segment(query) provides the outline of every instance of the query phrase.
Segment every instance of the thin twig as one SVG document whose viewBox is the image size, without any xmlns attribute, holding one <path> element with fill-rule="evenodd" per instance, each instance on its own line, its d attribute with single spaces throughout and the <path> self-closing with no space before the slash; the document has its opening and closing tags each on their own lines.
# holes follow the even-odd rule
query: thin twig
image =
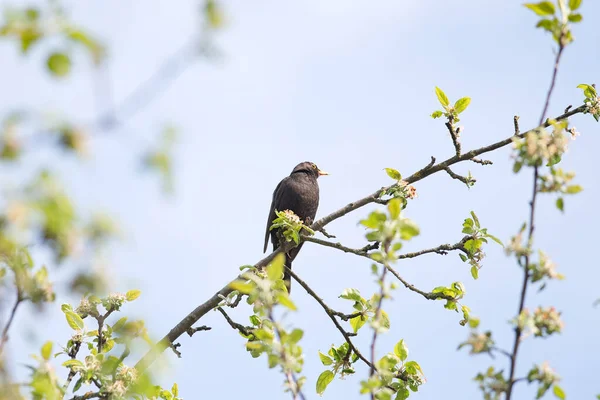
<svg viewBox="0 0 600 400">
<path fill-rule="evenodd" d="M 371 368 L 374 368 L 373 364 L 364 356 L 362 354 L 353 343 L 349 334 L 340 324 L 335 317 L 336 315 L 330 307 L 315 293 L 313 289 L 306 284 L 303 280 L 299 278 L 297 274 L 290 269 L 286 267 L 286 270 L 294 279 L 299 284 L 306 290 L 308 294 L 312 296 L 321 306 L 325 311 L 332 321 L 336 327 L 340 332 L 348 344 L 350 348 L 365 364 Z"/>
<path fill-rule="evenodd" d="M 321 232 L 326 238 L 330 239 L 335 238 L 337 237 L 334 235 L 329 234 L 324 228 L 322 228 L 318 231 Z"/>
<path fill-rule="evenodd" d="M 547 93 L 543 109 L 541 114 L 539 125 L 547 125 L 548 121 L 544 122 L 556 81 L 560 61 L 564 48 L 562 41 L 565 33 L 562 30 L 558 41 L 559 46 L 554 65 L 550 86 Z M 516 368 L 516 362 L 521 341 L 522 330 L 518 324 L 515 328 L 515 335 L 510 362 L 510 368 L 508 382 L 508 387 L 506 393 L 506 400 L 510 400 L 513 392 L 514 379 Z M 533 242 L 533 238 L 535 227 L 535 210 L 538 191 L 538 184 L 539 172 L 538 165 L 534 167 L 532 196 L 530 203 L 529 227 L 527 245 L 528 249 L 531 249 Z M 530 275 L 529 267 L 530 265 L 530 257 L 529 252 L 524 256 L 523 277 L 518 310 L 517 317 L 524 311 L 526 296 Z M 572 112 L 568 110 L 565 114 Z"/>
<path fill-rule="evenodd" d="M 460 156 L 461 152 L 461 145 L 459 141 L 459 129 L 455 129 L 453 125 L 453 121 L 451 120 L 445 123 L 445 124 L 450 133 L 455 149 L 455 152 L 456 156 Z"/>
<path fill-rule="evenodd" d="M 99 392 L 94 392 L 88 391 L 90 392 L 87 392 L 82 395 L 75 396 L 70 399 L 71 400 L 86 400 L 94 398 L 100 398 L 104 395 Z"/>
<path fill-rule="evenodd" d="M 385 279 L 388 269 L 386 268 L 389 263 L 385 262 L 384 267 L 380 276 L 378 280 L 380 287 L 379 298 L 375 309 L 374 318 L 375 322 L 379 320 L 381 316 L 381 308 L 383 303 L 383 299 L 385 294 Z M 371 364 L 370 376 L 374 375 L 376 372 L 375 364 L 376 352 L 375 350 L 378 333 L 378 327 L 373 325 L 373 334 L 370 348 L 371 352 Z M 389 248 L 390 242 L 386 240 L 384 244 L 384 249 L 385 253 L 389 253 Z M 371 398 L 374 399 L 374 394 L 375 393 L 371 392 Z"/>
<path fill-rule="evenodd" d="M 191 337 L 196 333 L 200 331 L 208 331 L 212 329 L 212 328 L 205 325 L 201 325 L 203 326 L 195 327 L 191 327 L 186 330 L 186 333 Z"/>
<path fill-rule="evenodd" d="M 486 166 L 484 165 L 492 165 L 493 163 L 493 162 L 489 160 L 485 160 L 476 158 L 472 158 L 470 161 Z"/>
<path fill-rule="evenodd" d="M 96 318 L 98 322 L 98 343 L 97 345 L 98 353 L 102 353 L 102 347 L 104 343 L 103 332 L 103 325 L 106 319 L 111 315 L 114 310 L 115 309 L 111 309 L 106 312 L 103 316 L 99 316 Z"/>
<path fill-rule="evenodd" d="M 350 253 L 361 256 L 367 256 L 369 251 L 379 249 L 379 243 L 377 242 L 367 245 L 359 249 L 355 249 L 344 246 L 340 242 L 335 243 L 320 239 L 310 236 L 304 236 L 303 239 L 305 241 L 314 243 L 319 244 L 323 246 L 335 248 L 342 251 L 346 253 Z"/>
<path fill-rule="evenodd" d="M 237 330 L 245 336 L 247 337 L 250 336 L 254 336 L 251 331 L 254 329 L 251 327 L 247 327 L 233 321 L 229 316 L 221 307 L 217 307 L 217 309 L 224 317 L 228 323 L 232 328 Z"/>
<path fill-rule="evenodd" d="M 469 179 L 465 177 L 455 173 L 448 167 L 445 167 L 444 170 L 454 179 L 459 180 L 465 184 L 469 186 L 470 183 L 476 181 L 473 179 Z"/>
<path fill-rule="evenodd" d="M 502 354 L 509 358 L 509 360 L 512 360 L 512 354 L 506 350 L 503 349 L 495 346 L 493 346 L 489 349 L 492 351 L 494 351 Z"/>
<path fill-rule="evenodd" d="M 17 297 L 13 306 L 8 320 L 2 332 L 0 339 L 0 354 L 2 354 L 5 343 L 8 341 L 8 332 L 14 320 L 16 313 L 17 309 L 21 303 L 24 299 L 21 292 L 19 288 L 17 288 Z"/>
</svg>

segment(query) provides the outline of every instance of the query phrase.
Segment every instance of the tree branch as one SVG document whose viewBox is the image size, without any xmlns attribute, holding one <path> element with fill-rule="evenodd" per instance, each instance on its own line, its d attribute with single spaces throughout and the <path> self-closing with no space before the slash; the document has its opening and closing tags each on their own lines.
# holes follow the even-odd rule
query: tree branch
<svg viewBox="0 0 600 400">
<path fill-rule="evenodd" d="M 251 327 L 247 327 L 233 321 L 229 316 L 222 308 L 223 307 L 217 307 L 217 310 L 221 313 L 228 323 L 232 328 L 237 330 L 245 336 L 254 336 L 251 332 L 253 328 Z"/>
<path fill-rule="evenodd" d="M 544 122 L 556 81 L 560 60 L 565 47 L 562 42 L 564 35 L 564 31 L 562 31 L 558 41 L 559 46 L 554 65 L 550 86 L 547 93 L 543 109 L 541 115 L 539 125 L 548 125 L 548 121 Z M 528 236 L 527 247 L 531 251 L 535 226 L 535 210 L 538 191 L 539 166 L 534 166 L 532 195 L 530 203 L 529 227 Z M 510 360 L 510 369 L 508 381 L 508 386 L 506 394 L 506 400 L 510 400 L 512 396 L 514 380 L 516 368 L 516 363 L 522 334 L 522 330 L 517 323 L 515 330 L 515 335 L 512 352 Z M 530 276 L 529 265 L 530 267 L 530 251 L 524 256 L 525 261 L 523 268 L 523 278 L 518 310 L 517 319 L 524 309 L 526 297 Z M 517 120 L 515 117 L 515 130 L 518 130 Z M 568 114 L 572 111 L 568 111 L 564 114 Z"/>
<path fill-rule="evenodd" d="M 457 163 L 470 160 L 482 154 L 493 151 L 513 143 L 513 138 L 516 137 L 524 138 L 529 132 L 534 132 L 541 127 L 545 128 L 551 125 L 546 121 L 535 128 L 520 134 L 515 135 L 487 146 L 468 151 L 459 156 L 453 156 L 440 163 L 431 163 L 403 180 L 408 184 L 412 184 Z M 380 189 L 367 196 L 350 203 L 313 223 L 310 228 L 316 231 L 337 219 L 351 212 L 368 204 L 376 202 L 385 191 L 398 185 L 394 184 Z M 566 119 L 576 114 L 583 113 L 586 109 L 586 105 L 582 105 L 576 108 L 556 117 L 555 120 L 561 120 Z M 431 161 L 436 161 L 433 157 Z"/>
<path fill-rule="evenodd" d="M 226 297 L 233 291 L 228 283 L 209 299 L 197 307 L 184 318 L 146 354 L 136 363 L 136 368 L 140 371 L 146 370 L 163 351 L 167 348 L 182 334 L 208 312 L 218 306 L 223 297 Z M 480 155 L 497 149 L 512 143 L 514 136 L 487 146 L 464 153 L 459 157 L 455 155 L 436 165 L 434 156 L 428 165 L 404 179 L 409 185 L 442 170 L 451 165 L 468 160 Z M 392 185 L 377 190 L 373 193 L 354 202 L 350 203 L 313 223 L 310 228 L 318 232 L 329 223 L 357 209 L 374 202 L 388 189 L 396 185 Z M 419 290 L 401 278 L 394 270 L 390 270 L 408 289 L 420 294 L 428 299 L 446 298 L 439 294 L 427 293 Z M 255 267 L 265 267 L 279 251 L 288 251 L 292 246 L 286 242 L 282 248 L 278 249 L 257 263 Z M 582 105 L 555 118 L 557 120 L 565 119 L 576 114 L 582 113 L 586 110 L 586 106 Z M 536 128 L 517 136 L 522 138 L 529 132 L 540 128 Z M 548 122 L 543 122 L 542 127 L 550 126 Z M 242 279 L 241 276 L 235 279 Z"/>
<path fill-rule="evenodd" d="M 9 317 L 0 337 L 0 354 L 2 354 L 5 344 L 8 340 L 8 332 L 14 320 L 16 313 L 17 309 L 21 303 L 24 299 L 22 295 L 21 290 L 17 287 L 17 297 L 13 306 Z"/>
<path fill-rule="evenodd" d="M 325 311 L 342 335 L 352 351 L 368 366 L 374 369 L 374 365 L 364 356 L 362 354 L 353 343 L 348 332 L 342 327 L 335 317 L 337 314 L 329 307 L 326 304 L 305 282 L 298 277 L 298 275 L 286 266 L 286 270 L 294 279 L 299 284 L 306 290 L 308 294 L 314 298 L 321 306 Z"/>
</svg>

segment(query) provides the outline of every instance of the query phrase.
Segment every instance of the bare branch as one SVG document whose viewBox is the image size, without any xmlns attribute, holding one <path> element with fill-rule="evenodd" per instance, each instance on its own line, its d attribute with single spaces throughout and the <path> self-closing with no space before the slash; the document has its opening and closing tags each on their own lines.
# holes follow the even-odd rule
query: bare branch
<svg viewBox="0 0 600 400">
<path fill-rule="evenodd" d="M 201 325 L 203 326 L 195 327 L 191 327 L 186 330 L 186 333 L 191 337 L 196 333 L 200 331 L 208 331 L 212 329 L 212 328 L 205 325 Z"/>
<path fill-rule="evenodd" d="M 452 120 L 447 122 L 446 121 L 445 125 L 449 131 L 455 148 L 455 153 L 457 157 L 460 156 L 461 152 L 461 145 L 459 141 L 459 134 L 460 132 L 458 128 L 454 128 Z"/>
<path fill-rule="evenodd" d="M 216 308 L 224 317 L 228 323 L 232 328 L 237 330 L 245 336 L 254 336 L 251 331 L 254 328 L 250 327 L 244 326 L 238 323 L 234 322 L 224 310 L 220 307 Z"/>
<path fill-rule="evenodd" d="M 2 354 L 5 343 L 8 341 L 8 332 L 14 320 L 15 315 L 18 308 L 21 303 L 24 299 L 22 294 L 20 288 L 17 287 L 17 297 L 13 306 L 8 320 L 4 328 L 0 337 L 0 354 Z"/>
<path fill-rule="evenodd" d="M 444 170 L 454 179 L 459 180 L 468 186 L 472 183 L 475 182 L 475 179 L 469 179 L 465 177 L 455 173 L 448 167 L 445 167 Z"/>
<path fill-rule="evenodd" d="M 411 184 L 421 180 L 448 167 L 457 163 L 470 160 L 482 154 L 496 150 L 512 143 L 515 136 L 512 136 L 493 144 L 469 151 L 458 156 L 453 156 L 438 164 L 430 163 L 426 166 L 405 179 L 406 183 Z M 367 196 L 350 203 L 313 223 L 310 229 L 318 230 L 335 220 L 351 212 L 368 204 L 376 202 L 387 189 L 397 186 L 397 183 L 388 187 L 382 188 Z M 564 120 L 576 114 L 583 113 L 587 106 L 583 105 L 556 117 L 555 120 Z M 517 137 L 524 138 L 529 132 L 533 132 L 537 130 L 541 127 L 548 127 L 550 124 L 546 121 L 535 128 L 521 134 L 516 135 Z M 436 159 L 432 157 L 432 162 Z"/>
<path fill-rule="evenodd" d="M 515 115 L 513 118 L 514 128 L 514 135 L 516 136 L 520 136 L 519 120 L 519 116 Z M 565 111 L 565 113 L 567 112 L 569 111 Z"/>
<path fill-rule="evenodd" d="M 370 250 L 375 250 L 379 248 L 379 243 L 375 242 L 367 245 L 359 249 L 355 249 L 344 246 L 340 242 L 335 243 L 320 239 L 309 236 L 304 236 L 301 238 L 305 241 L 315 243 L 324 246 L 338 249 L 346 253 L 350 253 L 361 256 L 366 256 Z"/>
<path fill-rule="evenodd" d="M 470 161 L 486 166 L 484 165 L 491 165 L 494 163 L 492 162 L 493 161 L 480 159 L 474 158 L 473 157 Z"/>
<path fill-rule="evenodd" d="M 556 81 L 560 60 L 564 49 L 563 40 L 565 33 L 563 29 L 558 40 L 559 45 L 555 60 L 550 86 L 547 93 L 543 109 L 540 118 L 539 125 L 543 125 L 548 126 L 549 122 L 547 120 L 544 122 Z M 515 330 L 515 335 L 510 362 L 510 368 L 508 382 L 508 387 L 506 393 L 506 400 L 510 400 L 513 392 L 513 385 L 515 382 L 516 362 L 521 341 L 522 330 L 517 323 Z M 527 245 L 530 249 L 533 243 L 533 238 L 535 227 L 535 210 L 538 191 L 538 182 L 539 172 L 538 165 L 534 167 L 532 196 L 530 203 L 529 228 Z M 530 277 L 530 256 L 527 252 L 524 257 L 525 261 L 523 268 L 523 278 L 518 310 L 517 317 L 522 313 L 525 305 L 526 295 Z M 577 110 L 567 111 L 562 115 L 566 115 Z"/>
<path fill-rule="evenodd" d="M 329 239 L 336 238 L 336 236 L 334 235 L 329 234 L 324 228 L 320 228 L 322 229 L 319 229 L 319 233 L 320 231 L 325 237 Z"/>
</svg>

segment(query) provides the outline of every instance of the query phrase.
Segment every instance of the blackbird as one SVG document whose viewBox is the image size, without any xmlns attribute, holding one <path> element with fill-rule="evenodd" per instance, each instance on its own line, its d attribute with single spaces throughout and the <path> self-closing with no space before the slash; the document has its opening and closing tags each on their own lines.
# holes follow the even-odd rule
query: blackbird
<svg viewBox="0 0 600 400">
<path fill-rule="evenodd" d="M 295 167 L 289 176 L 284 178 L 277 186 L 274 191 L 266 228 L 264 248 L 263 252 L 266 252 L 268 246 L 269 232 L 270 234 L 274 252 L 280 245 L 280 240 L 282 236 L 279 229 L 270 230 L 271 225 L 277 217 L 275 211 L 280 211 L 291 210 L 306 224 L 312 223 L 316 215 L 319 202 L 319 187 L 317 182 L 317 178 L 322 175 L 328 175 L 328 173 L 321 171 L 313 162 L 302 162 Z M 285 265 L 291 269 L 293 261 L 302 247 L 303 243 L 293 248 L 286 253 Z M 291 285 L 290 276 L 287 270 L 284 274 L 284 280 L 289 292 Z"/>
</svg>

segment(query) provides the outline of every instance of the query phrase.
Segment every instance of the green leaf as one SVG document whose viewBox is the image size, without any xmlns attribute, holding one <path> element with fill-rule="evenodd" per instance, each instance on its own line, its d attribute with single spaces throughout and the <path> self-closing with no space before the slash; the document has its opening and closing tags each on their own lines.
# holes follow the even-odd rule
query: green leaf
<svg viewBox="0 0 600 400">
<path fill-rule="evenodd" d="M 578 9 L 581 6 L 582 0 L 570 0 L 569 2 L 569 6 L 570 10 L 574 11 Z"/>
<path fill-rule="evenodd" d="M 568 20 L 573 23 L 577 23 L 581 21 L 582 21 L 582 15 L 577 13 L 574 13 L 569 15 Z"/>
<path fill-rule="evenodd" d="M 172 394 L 176 397 L 179 396 L 178 386 L 177 383 L 174 383 L 171 389 Z"/>
<path fill-rule="evenodd" d="M 358 289 L 352 288 L 346 288 L 339 297 L 343 299 L 353 300 L 359 302 L 361 302 L 362 298 Z"/>
<path fill-rule="evenodd" d="M 327 387 L 332 381 L 334 379 L 334 375 L 332 371 L 328 370 L 322 372 L 319 376 L 317 380 L 316 387 L 317 394 L 321 395 L 323 394 Z"/>
<path fill-rule="evenodd" d="M 408 355 L 408 349 L 403 339 L 402 339 L 395 345 L 394 350 L 395 355 L 399 357 L 401 361 L 405 361 L 407 359 Z"/>
<path fill-rule="evenodd" d="M 463 262 L 466 262 L 468 258 L 463 254 L 461 253 L 459 253 L 459 256 Z"/>
<path fill-rule="evenodd" d="M 475 211 L 471 211 L 470 213 L 473 218 L 475 225 L 478 228 L 480 228 L 480 223 L 475 213 L 473 212 Z"/>
<path fill-rule="evenodd" d="M 399 198 L 395 198 L 390 200 L 387 206 L 391 219 L 394 220 L 398 218 L 400 214 L 401 208 L 401 203 Z"/>
<path fill-rule="evenodd" d="M 473 279 L 477 280 L 478 278 L 478 274 L 479 268 L 478 270 L 477 266 L 472 266 L 470 271 L 473 278 Z"/>
<path fill-rule="evenodd" d="M 279 293 L 277 296 L 277 302 L 281 305 L 289 309 L 290 310 L 295 311 L 298 309 L 297 308 L 286 293 Z"/>
<path fill-rule="evenodd" d="M 431 117 L 434 119 L 440 118 L 443 114 L 443 112 L 439 110 L 437 110 L 435 111 L 431 114 Z"/>
<path fill-rule="evenodd" d="M 132 301 L 136 299 L 141 295 L 141 291 L 139 290 L 129 290 L 128 292 L 127 290 L 126 297 L 127 301 Z"/>
<path fill-rule="evenodd" d="M 84 322 L 83 320 L 79 315 L 72 311 L 69 311 L 65 313 L 67 321 L 70 327 L 75 330 L 80 330 L 84 328 Z"/>
<path fill-rule="evenodd" d="M 267 275 L 269 279 L 274 282 L 279 279 L 282 279 L 284 267 L 285 257 L 282 253 L 278 253 L 273 260 L 267 267 Z"/>
<path fill-rule="evenodd" d="M 435 92 L 438 99 L 441 105 L 445 108 L 446 108 L 449 106 L 450 102 L 448 98 L 444 92 L 443 91 L 443 90 L 436 86 L 435 88 Z"/>
<path fill-rule="evenodd" d="M 243 294 L 251 294 L 254 290 L 255 289 L 254 285 L 238 280 L 237 280 L 230 283 L 229 286 L 231 288 L 238 291 Z"/>
<path fill-rule="evenodd" d="M 395 400 L 405 400 L 409 397 L 410 393 L 408 389 L 404 386 L 399 388 L 396 395 Z"/>
<path fill-rule="evenodd" d="M 71 359 L 64 362 L 62 365 L 66 367 L 78 367 L 83 368 L 84 366 L 83 362 L 79 360 L 75 359 Z"/>
<path fill-rule="evenodd" d="M 455 102 L 454 108 L 455 112 L 459 114 L 463 112 L 469 105 L 471 101 L 471 97 L 463 97 Z"/>
<path fill-rule="evenodd" d="M 382 326 L 387 329 L 389 329 L 391 325 L 389 317 L 387 313 L 383 310 L 381 310 L 381 316 Z"/>
<path fill-rule="evenodd" d="M 52 350 L 53 344 L 51 341 L 47 341 L 42 347 L 41 350 L 41 354 L 44 360 L 48 361 L 49 360 L 52 353 Z"/>
<path fill-rule="evenodd" d="M 557 154 L 556 154 L 552 156 L 551 156 L 546 165 L 547 166 L 552 166 L 557 164 L 562 160 L 561 155 Z"/>
<path fill-rule="evenodd" d="M 584 94 L 587 98 L 592 99 L 596 97 L 596 90 L 593 86 L 585 84 L 581 84 L 576 87 L 582 89 L 584 92 Z"/>
<path fill-rule="evenodd" d="M 566 188 L 566 193 L 569 194 L 576 194 L 582 191 L 583 189 L 583 187 L 579 185 L 571 185 Z"/>
<path fill-rule="evenodd" d="M 69 311 L 73 311 L 72 306 L 70 304 L 66 304 L 66 303 L 61 305 L 61 310 L 65 313 Z"/>
<path fill-rule="evenodd" d="M 392 168 L 385 168 L 385 170 L 388 176 L 393 179 L 398 181 L 402 179 L 400 172 Z"/>
<path fill-rule="evenodd" d="M 559 386 L 555 384 L 553 387 L 553 393 L 558 399 L 565 400 L 566 398 L 566 394 L 563 389 Z"/>
<path fill-rule="evenodd" d="M 503 247 L 505 247 L 504 246 L 501 240 L 494 236 L 490 234 L 485 234 L 485 237 L 492 239 L 495 242 Z"/>
<path fill-rule="evenodd" d="M 413 237 L 419 235 L 420 231 L 417 225 L 413 221 L 408 219 L 405 219 L 401 222 L 403 222 L 402 226 L 400 228 L 400 236 L 402 240 L 409 240 Z"/>
<path fill-rule="evenodd" d="M 556 207 L 562 212 L 564 212 L 564 199 L 562 197 L 558 197 L 556 201 Z"/>
<path fill-rule="evenodd" d="M 555 7 L 554 6 L 551 2 L 547 1 L 543 1 L 539 3 L 527 3 L 523 5 L 528 8 L 540 16 L 545 16 L 554 15 L 555 11 Z"/>
<path fill-rule="evenodd" d="M 366 323 L 366 317 L 362 315 L 358 316 L 350 319 L 349 322 L 351 326 L 353 329 L 354 333 L 357 333 L 360 328 Z"/>
<path fill-rule="evenodd" d="M 385 222 L 387 220 L 387 216 L 383 213 L 379 211 L 374 211 L 369 214 L 368 218 L 360 221 L 360 225 L 361 224 L 366 227 L 372 229 L 377 229 L 381 223 Z"/>
<path fill-rule="evenodd" d="M 536 27 L 541 28 L 549 32 L 553 32 L 555 23 L 553 23 L 553 21 L 546 19 L 541 19 L 536 25 Z"/>
<path fill-rule="evenodd" d="M 59 52 L 55 52 L 50 55 L 47 60 L 47 66 L 50 72 L 54 75 L 58 77 L 63 77 L 67 75 L 70 71 L 71 67 L 71 61 L 68 55 L 64 53 Z"/>
<path fill-rule="evenodd" d="M 302 338 L 304 334 L 303 330 L 301 329 L 295 328 L 297 329 L 293 329 L 288 338 L 289 343 L 295 344 L 299 342 Z"/>
<path fill-rule="evenodd" d="M 318 353 L 321 361 L 324 366 L 328 366 L 333 364 L 333 360 L 328 356 L 324 354 L 319 351 Z"/>
</svg>

